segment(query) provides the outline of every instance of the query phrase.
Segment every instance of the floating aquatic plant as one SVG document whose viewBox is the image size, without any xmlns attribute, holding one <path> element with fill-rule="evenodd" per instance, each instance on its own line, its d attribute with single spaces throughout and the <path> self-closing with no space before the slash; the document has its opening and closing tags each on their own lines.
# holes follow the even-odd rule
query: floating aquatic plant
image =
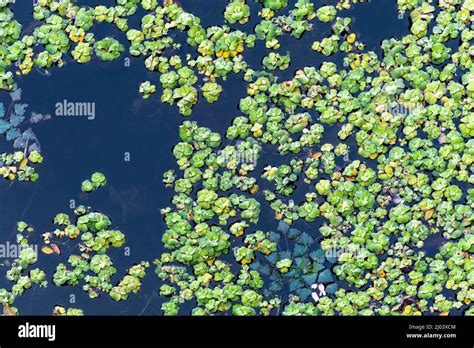
<svg viewBox="0 0 474 348">
<path fill-rule="evenodd" d="M 334 20 L 336 16 L 337 12 L 337 11 L 334 6 L 328 5 L 327 6 L 323 6 L 318 8 L 316 12 L 316 15 L 318 19 L 322 22 L 329 22 Z"/>
<path fill-rule="evenodd" d="M 91 176 L 90 180 L 86 180 L 82 182 L 81 187 L 82 191 L 85 192 L 91 192 L 96 190 L 101 187 L 106 186 L 104 185 L 108 182 L 103 174 L 99 172 L 94 172 Z"/>
<path fill-rule="evenodd" d="M 288 6 L 288 1 L 286 0 L 258 0 L 259 2 L 263 2 L 263 5 L 267 8 L 273 10 L 280 10 Z"/>
<path fill-rule="evenodd" d="M 248 22 L 250 14 L 250 9 L 245 0 L 231 0 L 226 7 L 224 14 L 225 19 L 230 23 L 233 24 L 237 23 L 244 24 Z"/>
<path fill-rule="evenodd" d="M 78 308 L 69 308 L 67 309 L 61 306 L 58 305 L 54 307 L 53 311 L 53 315 L 56 316 L 83 316 L 84 314 L 83 310 L 82 310 Z"/>
<path fill-rule="evenodd" d="M 320 5 L 308 1 L 258 0 L 264 4 L 253 32 L 248 33 L 226 25 L 202 26 L 200 19 L 174 3 L 145 0 L 139 3 L 145 12 L 138 28 L 129 28 L 128 18 L 137 12 L 138 1 L 121 1 L 115 6 L 75 7 L 71 1 L 37 1 L 33 18 L 41 23 L 27 36 L 9 8 L 13 0 L 0 4 L 5 21 L 0 24 L 0 87 L 7 90 L 15 90 L 14 73 L 27 74 L 34 68 L 48 69 L 63 65 L 69 52 L 78 63 L 88 63 L 94 52 L 104 61 L 117 59 L 125 47 L 114 37 L 97 40 L 90 31 L 96 23 L 109 22 L 125 33 L 131 56 L 142 57 L 151 77 L 155 72 L 162 88 L 161 101 L 177 106 L 181 114 L 189 117 L 201 94 L 210 103 L 216 102 L 223 91 L 219 81 L 242 72 L 247 94 L 240 100 L 238 113 L 223 135 L 188 120 L 179 127 L 180 140 L 172 149 L 177 168 L 164 172 L 163 183 L 175 191 L 170 207 L 161 209 L 167 227 L 161 237 L 166 250 L 155 261 L 155 272 L 163 282 L 159 294 L 166 299 L 161 308 L 166 315 L 178 315 L 186 302 L 194 304 L 191 314 L 269 315 L 282 308 L 283 315 L 406 315 L 464 313 L 472 316 L 472 233 L 474 194 L 473 188 L 473 133 L 472 102 L 474 87 L 472 68 L 472 0 L 438 2 L 397 0 L 398 11 L 411 17 L 406 36 L 383 39 L 380 53 L 368 50 L 361 37 L 350 30 L 351 18 L 337 16 L 359 1 L 343 0 L 334 5 Z M 112 223 L 106 215 L 77 206 L 75 222 L 61 214 L 54 219 L 60 228 L 44 236 L 49 257 L 60 255 L 59 240 L 66 237 L 79 240 L 81 255 L 71 255 L 67 264 L 59 264 L 52 282 L 71 285 L 82 283 L 92 298 L 106 292 L 119 301 L 139 290 L 147 262 L 132 266 L 120 282 L 111 284 L 116 271 L 107 250 L 124 244 L 124 234 L 110 229 Z M 312 48 L 326 57 L 321 65 L 298 68 L 290 78 L 282 81 L 275 71 L 289 69 L 291 56 L 272 51 L 263 58 L 261 70 L 252 69 L 243 58 L 259 39 L 270 50 L 279 50 L 283 34 L 299 38 L 319 25 L 330 25 L 333 32 L 312 44 Z M 7 275 L 15 284 L 11 290 L 0 290 L 5 313 L 17 314 L 12 300 L 46 278 L 40 270 L 25 271 L 36 259 L 27 251 Z M 42 161 L 38 152 L 4 154 L 2 172 L 5 178 L 38 178 L 25 164 Z M 224 20 L 233 25 L 247 23 L 251 11 L 244 0 L 231 0 L 224 11 Z M 270 206 L 283 233 L 266 233 L 258 229 L 261 209 Z M 0 125 L 9 140 L 23 138 L 14 128 L 23 121 L 23 106 Z M 87 193 L 105 184 L 105 178 L 98 173 L 81 185 Z M 145 99 L 157 92 L 153 81 L 144 81 L 139 88 Z M 183 32 L 191 53 L 181 56 L 181 43 L 175 42 L 176 31 Z M 258 168 L 256 162 L 262 154 L 271 152 L 276 158 Z M 291 294 L 281 307 L 283 287 Z M 343 67 L 335 63 L 334 54 L 342 55 Z M 430 243 L 434 243 L 435 256 L 426 254 Z M 311 226 L 303 232 L 295 228 L 297 224 Z M 287 15 L 274 15 L 290 5 Z"/>
<path fill-rule="evenodd" d="M 120 55 L 124 48 L 120 42 L 115 39 L 111 38 L 105 38 L 96 42 L 94 45 L 94 49 L 96 54 L 104 61 L 111 61 L 117 59 Z"/>
<path fill-rule="evenodd" d="M 25 156 L 24 152 L 20 152 L 18 151 L 11 154 L 6 153 L 0 154 L 0 174 L 6 179 L 11 181 L 15 180 L 22 181 L 29 181 L 34 182 L 38 180 L 39 174 L 35 171 L 34 164 L 42 163 L 43 159 L 40 153 L 35 150 L 31 152 L 28 156 Z"/>
</svg>

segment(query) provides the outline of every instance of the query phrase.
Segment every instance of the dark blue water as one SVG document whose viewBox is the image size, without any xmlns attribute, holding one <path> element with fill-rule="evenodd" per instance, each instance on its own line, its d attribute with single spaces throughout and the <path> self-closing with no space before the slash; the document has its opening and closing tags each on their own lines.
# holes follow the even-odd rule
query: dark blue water
<svg viewBox="0 0 474 348">
<path fill-rule="evenodd" d="M 59 212 L 72 213 L 69 207 L 70 200 L 93 207 L 111 217 L 113 226 L 126 234 L 131 256 L 124 256 L 123 249 L 110 252 L 118 271 L 116 280 L 120 278 L 131 264 L 145 260 L 152 261 L 162 253 L 161 235 L 166 228 L 159 210 L 169 205 L 173 190 L 165 189 L 161 181 L 163 172 L 176 166 L 170 149 L 178 142 L 178 127 L 184 119 L 174 107 L 162 104 L 159 100 L 160 90 L 150 100 L 143 100 L 138 92 L 138 85 L 147 79 L 157 84 L 158 75 L 146 71 L 142 59 L 131 58 L 131 67 L 124 67 L 125 52 L 116 62 L 104 63 L 97 60 L 85 65 L 80 65 L 70 60 L 62 69 L 52 69 L 50 77 L 37 71 L 17 80 L 23 91 L 23 99 L 34 111 L 54 114 L 55 104 L 64 100 L 96 103 L 96 119 L 54 117 L 49 121 L 34 125 L 33 129 L 40 142 L 45 161 L 39 168 L 40 180 L 35 184 L 0 182 L 0 239 L 14 243 L 16 221 L 25 220 L 37 229 L 30 241 L 40 243 L 40 234 L 53 229 L 52 218 Z M 127 302 L 114 302 L 107 294 L 92 300 L 78 287 L 55 287 L 52 283 L 45 289 L 33 288 L 14 302 L 23 314 L 50 314 L 55 304 L 84 309 L 86 314 L 160 314 L 161 301 L 156 291 L 160 285 L 150 266 L 140 294 L 132 294 Z M 353 31 L 367 43 L 367 48 L 379 52 L 380 40 L 392 36 L 401 37 L 407 30 L 407 20 L 398 20 L 394 1 L 384 0 L 358 6 L 342 14 L 358 18 L 352 22 Z M 246 94 L 242 75 L 233 75 L 222 83 L 224 90 L 218 102 L 210 106 L 203 99 L 195 106 L 190 119 L 223 134 L 233 118 L 239 115 L 238 100 Z M 292 64 L 289 69 L 281 73 L 281 79 L 290 78 L 297 69 L 321 64 L 324 60 L 341 61 L 341 56 L 324 57 L 311 51 L 311 43 L 329 34 L 330 26 L 315 23 L 314 30 L 298 40 L 286 35 L 281 40 L 281 52 L 291 51 Z M 180 0 L 183 7 L 201 18 L 204 25 L 222 24 L 222 16 L 227 0 L 212 0 L 213 6 L 209 8 L 209 0 Z M 80 183 L 95 171 L 103 172 L 109 181 L 107 186 L 91 194 L 80 194 Z M 261 42 L 255 48 L 244 53 L 245 59 L 252 67 L 259 68 L 266 50 Z M 277 222 L 267 204 L 262 200 L 262 222 L 257 226 L 263 230 L 276 230 Z M 32 5 L 23 0 L 16 3 L 15 10 L 25 29 L 31 21 Z M 58 261 L 66 262 L 68 252 L 65 256 L 40 255 L 38 266 L 46 269 L 51 276 Z M 99 25 L 96 30 L 98 37 L 112 35 L 123 39 L 123 35 L 109 25 Z M 250 23 L 240 28 L 251 30 L 258 20 L 256 12 L 262 5 L 252 3 L 253 15 Z M 272 163 L 271 153 L 260 161 Z M 75 294 L 76 303 L 69 304 L 70 294 Z M 82 4 L 96 4 L 100 1 L 78 1 Z M 130 162 L 123 160 L 126 152 L 130 154 Z M 7 285 L 3 278 L 0 287 Z M 101 1 L 105 5 L 114 3 Z"/>
</svg>

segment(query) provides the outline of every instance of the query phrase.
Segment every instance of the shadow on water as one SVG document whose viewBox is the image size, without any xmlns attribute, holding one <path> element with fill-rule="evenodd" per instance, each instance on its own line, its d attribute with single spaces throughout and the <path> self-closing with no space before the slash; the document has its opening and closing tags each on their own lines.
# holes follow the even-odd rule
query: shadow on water
<svg viewBox="0 0 474 348">
<path fill-rule="evenodd" d="M 158 78 L 145 70 L 142 59 L 132 59 L 129 68 L 124 63 L 128 55 L 124 54 L 119 60 L 111 63 L 102 63 L 96 60 L 84 66 L 69 61 L 62 69 L 53 69 L 50 76 L 35 72 L 18 80 L 24 92 L 23 99 L 37 112 L 55 114 L 56 104 L 64 101 L 95 103 L 95 118 L 90 120 L 85 117 L 54 117 L 49 121 L 35 125 L 34 130 L 40 142 L 45 161 L 39 168 L 40 182 L 33 184 L 0 182 L 0 215 L 2 219 L 0 236 L 13 242 L 16 222 L 24 219 L 37 229 L 31 241 L 40 244 L 40 234 L 53 229 L 52 218 L 59 212 L 72 212 L 69 208 L 72 199 L 76 204 L 85 204 L 110 216 L 114 227 L 123 231 L 127 237 L 126 246 L 130 247 L 130 256 L 124 256 L 123 248 L 110 252 L 118 271 L 116 280 L 134 263 L 144 260 L 152 261 L 163 252 L 161 237 L 165 227 L 159 210 L 169 205 L 173 190 L 165 190 L 161 182 L 163 172 L 170 168 L 176 168 L 171 149 L 178 141 L 178 128 L 184 118 L 178 114 L 177 107 L 160 104 L 159 97 L 143 100 L 138 92 L 138 85 L 145 80 Z M 144 281 L 142 291 L 125 302 L 116 303 L 106 295 L 93 301 L 78 287 L 58 287 L 50 285 L 47 289 L 33 289 L 15 302 L 24 314 L 49 314 L 55 304 L 83 308 L 85 313 L 102 314 L 159 314 L 160 303 L 156 291 L 159 284 L 151 266 Z M 368 45 L 368 49 L 377 48 L 382 38 L 401 34 L 406 25 L 397 19 L 395 9 L 379 2 L 357 6 L 352 10 L 343 12 L 350 16 L 359 16 L 351 27 Z M 189 119 L 223 134 L 233 118 L 239 115 L 238 100 L 246 95 L 242 75 L 232 75 L 222 83 L 224 90 L 219 101 L 211 106 L 201 99 Z M 322 57 L 310 49 L 311 43 L 325 33 L 329 34 L 330 27 L 318 32 L 316 23 L 314 31 L 305 35 L 301 41 L 287 36 L 282 39 L 282 47 L 299 53 L 292 55 L 292 65 L 281 77 L 290 79 L 296 69 L 333 59 Z M 202 18 L 204 26 L 221 24 L 222 13 L 227 1 L 217 0 L 214 11 L 196 1 L 180 0 L 184 8 Z M 108 186 L 91 194 L 80 194 L 80 183 L 95 171 L 102 171 L 108 179 Z M 268 51 L 262 46 L 248 52 L 248 63 L 255 69 L 261 69 L 261 59 Z M 32 10 L 31 6 L 20 6 L 16 3 L 21 23 L 28 23 Z M 51 256 L 40 254 L 40 261 L 50 275 L 54 272 Z M 276 229 L 277 222 L 263 217 L 261 229 Z M 100 37 L 117 32 L 105 24 L 97 28 Z M 251 29 L 256 22 L 255 9 L 252 20 L 247 26 Z M 98 1 L 79 1 L 80 4 L 95 5 Z M 261 209 L 265 214 L 273 216 L 271 209 Z M 71 295 L 75 295 L 76 303 L 70 303 Z M 67 256 L 57 256 L 63 263 Z M 130 161 L 124 160 L 128 153 Z M 252 7 L 260 8 L 260 3 Z"/>
</svg>

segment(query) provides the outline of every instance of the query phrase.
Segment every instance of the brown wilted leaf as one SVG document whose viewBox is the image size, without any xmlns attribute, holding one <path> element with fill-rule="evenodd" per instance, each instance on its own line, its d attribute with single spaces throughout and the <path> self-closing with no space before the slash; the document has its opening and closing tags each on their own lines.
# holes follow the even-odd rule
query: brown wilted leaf
<svg viewBox="0 0 474 348">
<path fill-rule="evenodd" d="M 23 159 L 20 163 L 19 167 L 22 168 L 26 166 L 28 162 L 28 158 L 24 158 L 26 159 Z"/>
<path fill-rule="evenodd" d="M 53 243 L 51 243 L 50 246 L 54 253 L 58 255 L 62 254 L 61 253 L 61 251 L 59 247 L 59 246 Z"/>
<path fill-rule="evenodd" d="M 3 307 L 3 315 L 6 316 L 16 316 L 16 313 L 10 308 L 9 304 L 4 304 Z"/>
<path fill-rule="evenodd" d="M 46 254 L 50 254 L 54 253 L 53 249 L 47 246 L 43 246 L 45 247 L 42 247 L 41 251 Z"/>
<path fill-rule="evenodd" d="M 434 212 L 434 209 L 430 209 L 426 211 L 424 217 L 427 220 L 431 218 Z"/>
<path fill-rule="evenodd" d="M 252 186 L 250 190 L 251 195 L 252 194 L 256 194 L 254 193 L 258 192 L 259 188 L 259 186 L 255 184 L 255 185 Z"/>
<path fill-rule="evenodd" d="M 62 315 L 62 312 L 65 312 L 64 307 L 57 305 L 56 305 L 53 310 L 53 311 L 52 315 L 54 316 L 58 316 Z"/>
</svg>

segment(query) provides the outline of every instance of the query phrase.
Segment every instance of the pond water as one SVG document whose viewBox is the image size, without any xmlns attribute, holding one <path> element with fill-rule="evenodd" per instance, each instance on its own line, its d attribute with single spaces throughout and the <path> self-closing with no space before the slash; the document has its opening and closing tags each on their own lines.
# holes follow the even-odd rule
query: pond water
<svg viewBox="0 0 474 348">
<path fill-rule="evenodd" d="M 37 70 L 17 81 L 23 92 L 23 100 L 36 112 L 55 114 L 55 104 L 65 101 L 95 103 L 95 119 L 59 117 L 34 125 L 33 129 L 40 143 L 45 162 L 39 167 L 40 179 L 36 184 L 0 182 L 0 239 L 14 241 L 16 221 L 24 220 L 33 225 L 37 231 L 31 242 L 39 243 L 41 233 L 52 230 L 52 218 L 59 212 L 69 212 L 71 202 L 88 205 L 110 216 L 114 226 L 126 234 L 130 255 L 126 256 L 122 247 L 110 253 L 121 276 L 131 264 L 145 260 L 154 260 L 163 250 L 161 239 L 165 226 L 159 209 L 169 206 L 173 191 L 165 188 L 161 182 L 163 172 L 176 166 L 171 150 L 178 141 L 178 128 L 184 119 L 175 108 L 161 103 L 158 96 L 143 101 L 138 91 L 139 84 L 146 79 L 156 80 L 156 76 L 145 69 L 142 59 L 129 58 L 126 52 L 119 59 L 109 64 L 95 60 L 83 67 L 70 59 L 63 68 L 51 70 L 49 75 Z M 161 299 L 157 293 L 160 283 L 150 267 L 140 292 L 131 296 L 127 302 L 115 302 L 106 295 L 92 301 L 80 288 L 50 286 L 45 289 L 33 289 L 14 303 L 25 314 L 50 314 L 54 304 L 77 307 L 90 314 L 160 314 Z M 391 36 L 400 37 L 407 32 L 407 19 L 398 19 L 395 1 L 382 0 L 356 6 L 346 13 L 354 19 L 352 30 L 367 43 L 367 47 L 380 53 L 380 41 Z M 222 134 L 235 116 L 239 115 L 238 102 L 245 94 L 245 86 L 241 75 L 232 75 L 223 84 L 223 92 L 218 102 L 211 105 L 200 99 L 189 119 Z M 318 26 L 299 41 L 286 34 L 281 41 L 282 47 L 292 52 L 290 69 L 280 73 L 281 79 L 290 78 L 294 71 L 308 65 L 317 66 L 325 59 L 311 50 L 311 43 L 330 33 L 330 24 Z M 220 24 L 227 0 L 212 0 L 212 9 L 209 0 L 179 0 L 180 4 L 188 11 L 200 17 L 205 25 Z M 81 194 L 80 183 L 94 171 L 104 172 L 108 180 L 108 186 L 90 195 Z M 274 213 L 259 195 L 262 207 L 260 230 L 276 230 L 278 222 L 273 219 Z M 27 1 L 20 0 L 13 9 L 26 28 L 31 21 L 32 5 Z M 251 66 L 260 67 L 262 57 L 268 52 L 260 41 L 244 58 Z M 94 31 L 99 38 L 118 31 L 106 25 L 99 25 Z M 56 265 L 48 261 L 51 257 L 40 254 L 40 260 L 50 275 Z M 261 160 L 262 165 L 276 160 L 269 150 Z M 334 140 L 337 132 L 329 130 L 325 135 L 328 141 Z M 255 15 L 244 28 L 251 28 L 257 23 Z M 342 56 L 334 55 L 330 60 L 342 64 Z M 78 1 L 82 4 L 95 4 L 99 1 Z M 66 261 L 66 256 L 58 256 L 56 260 Z M 75 296 L 75 303 L 70 305 L 71 294 Z M 316 223 L 302 227 L 315 229 Z M 3 91 L 2 98 L 8 100 L 7 94 Z M 251 2 L 253 7 L 262 6 Z"/>
</svg>

